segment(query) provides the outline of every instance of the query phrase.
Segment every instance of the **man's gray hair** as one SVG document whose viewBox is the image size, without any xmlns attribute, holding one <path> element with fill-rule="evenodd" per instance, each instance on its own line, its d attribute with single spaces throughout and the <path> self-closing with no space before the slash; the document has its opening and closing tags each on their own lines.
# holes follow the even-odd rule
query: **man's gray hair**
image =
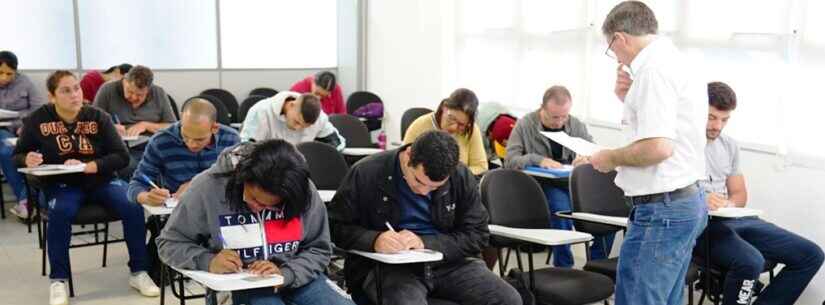
<svg viewBox="0 0 825 305">
<path fill-rule="evenodd" d="M 635 36 L 642 36 L 650 34 L 657 34 L 658 30 L 658 23 L 652 10 L 645 4 L 639 1 L 625 1 L 615 6 L 608 14 L 602 26 L 603 35 L 609 36 L 617 32 L 623 32 Z"/>
</svg>

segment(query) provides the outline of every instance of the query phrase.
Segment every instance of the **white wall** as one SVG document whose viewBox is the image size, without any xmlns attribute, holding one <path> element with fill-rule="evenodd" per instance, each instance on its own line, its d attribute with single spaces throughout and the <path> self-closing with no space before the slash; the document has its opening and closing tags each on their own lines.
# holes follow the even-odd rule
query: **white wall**
<svg viewBox="0 0 825 305">
<path fill-rule="evenodd" d="M 367 1 L 367 61 L 366 88 L 380 96 L 385 104 L 384 127 L 390 142 L 400 141 L 400 119 L 405 109 L 416 107 L 435 108 L 442 98 L 446 96 L 451 89 L 442 87 L 444 76 L 441 69 L 446 66 L 445 41 L 444 23 L 441 15 L 450 9 L 444 5 L 451 5 L 450 1 L 412 0 L 414 1 Z"/>
</svg>

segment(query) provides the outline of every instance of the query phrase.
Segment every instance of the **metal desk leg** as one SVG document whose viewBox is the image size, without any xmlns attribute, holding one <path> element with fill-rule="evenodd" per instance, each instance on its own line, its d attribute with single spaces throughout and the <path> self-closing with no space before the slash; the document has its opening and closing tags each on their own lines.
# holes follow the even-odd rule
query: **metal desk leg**
<svg viewBox="0 0 825 305">
<path fill-rule="evenodd" d="M 381 272 L 381 264 L 380 262 L 376 262 L 375 270 L 376 274 L 376 287 L 377 301 L 377 305 L 383 305 L 382 287 Z"/>
<path fill-rule="evenodd" d="M 711 245 L 711 240 L 710 236 L 711 232 L 706 225 L 705 243 L 706 241 L 705 264 L 705 281 L 706 281 L 704 289 L 705 289 L 705 293 L 709 299 L 714 305 L 718 305 L 718 299 L 711 299 L 711 294 L 710 290 L 711 282 L 711 249 L 710 251 Z M 708 226 L 712 217 L 708 216 Z"/>
</svg>

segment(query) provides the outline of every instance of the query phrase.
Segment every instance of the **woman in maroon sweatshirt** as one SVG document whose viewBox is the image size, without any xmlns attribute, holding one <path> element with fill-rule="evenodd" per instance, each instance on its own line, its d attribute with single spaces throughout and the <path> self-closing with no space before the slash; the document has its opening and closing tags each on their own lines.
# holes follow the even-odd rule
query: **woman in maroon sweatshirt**
<svg viewBox="0 0 825 305">
<path fill-rule="evenodd" d="M 71 224 L 81 206 L 90 200 L 105 205 L 120 216 L 130 258 L 129 265 L 132 275 L 128 283 L 146 296 L 158 296 L 159 290 L 146 273 L 147 267 L 147 253 L 145 245 L 145 227 L 143 210 L 140 205 L 130 204 L 127 198 L 127 183 L 115 177 L 114 173 L 128 164 L 129 156 L 124 143 L 116 131 L 109 115 L 98 109 L 83 104 L 82 93 L 77 77 L 68 71 L 59 70 L 50 75 L 47 81 L 48 96 L 51 102 L 34 111 L 24 121 L 23 129 L 15 150 L 15 159 L 19 167 L 36 167 L 42 164 L 85 164 L 84 173 L 47 176 L 42 179 L 47 200 L 48 213 L 47 248 L 51 269 L 50 304 L 67 304 L 65 281 L 70 275 L 68 255 L 71 236 Z"/>
</svg>

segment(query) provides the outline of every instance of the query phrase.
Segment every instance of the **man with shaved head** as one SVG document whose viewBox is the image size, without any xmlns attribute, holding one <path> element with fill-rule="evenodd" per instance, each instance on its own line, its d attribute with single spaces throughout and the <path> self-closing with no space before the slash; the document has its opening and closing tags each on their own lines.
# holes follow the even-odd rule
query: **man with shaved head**
<svg viewBox="0 0 825 305">
<path fill-rule="evenodd" d="M 129 184 L 128 197 L 131 202 L 158 207 L 169 197 L 178 198 L 184 193 L 193 177 L 215 163 L 218 156 L 225 148 L 233 146 L 240 142 L 240 137 L 234 129 L 216 123 L 217 111 L 211 103 L 201 97 L 193 97 L 185 102 L 182 111 L 181 120 L 155 134 L 148 143 L 144 154 Z M 149 248 L 154 259 L 157 254 L 154 239 L 159 232 L 151 232 Z M 150 274 L 157 282 L 157 264 L 153 262 Z M 156 189 L 150 185 L 149 181 L 160 187 Z M 147 224 L 151 231 L 157 226 Z M 149 223 L 160 219 L 150 219 Z"/>
</svg>

